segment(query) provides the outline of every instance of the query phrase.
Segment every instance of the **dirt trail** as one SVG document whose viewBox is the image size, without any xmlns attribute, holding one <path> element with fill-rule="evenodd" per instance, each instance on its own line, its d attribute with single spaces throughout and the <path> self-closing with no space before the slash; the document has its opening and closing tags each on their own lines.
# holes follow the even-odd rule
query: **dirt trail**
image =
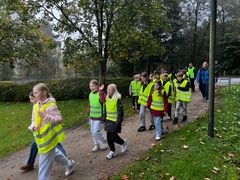
<svg viewBox="0 0 240 180">
<path fill-rule="evenodd" d="M 121 135 L 120 136 L 128 140 L 128 148 L 126 153 L 120 154 L 112 160 L 107 160 L 105 156 L 108 150 L 91 153 L 92 145 L 92 141 L 90 132 L 87 128 L 80 127 L 66 133 L 66 139 L 63 144 L 67 152 L 68 156 L 75 160 L 76 163 L 74 169 L 74 173 L 68 177 L 64 177 L 64 168 L 55 164 L 54 167 L 52 179 L 54 180 L 59 179 L 80 180 L 78 179 L 85 180 L 107 179 L 114 174 L 122 169 L 127 164 L 139 158 L 146 151 L 151 148 L 151 144 L 156 143 L 155 138 L 155 131 L 136 132 L 139 126 L 138 115 L 125 119 Z M 25 173 L 24 173 L 18 169 L 26 160 L 29 154 L 29 146 L 27 148 L 0 160 L 0 179 L 7 180 L 30 180 L 37 179 L 38 167 L 38 158 L 35 164 L 35 170 Z M 194 121 L 197 118 L 202 116 L 207 110 L 207 103 L 202 101 L 202 98 L 199 91 L 193 94 L 192 100 L 188 107 L 188 122 Z M 174 125 L 170 122 L 164 122 L 164 127 L 168 126 L 170 132 L 174 131 L 182 127 L 185 123 L 179 123 L 178 125 Z M 119 151 L 120 146 L 117 146 L 117 151 Z M 148 121 L 146 121 L 147 125 Z"/>
</svg>

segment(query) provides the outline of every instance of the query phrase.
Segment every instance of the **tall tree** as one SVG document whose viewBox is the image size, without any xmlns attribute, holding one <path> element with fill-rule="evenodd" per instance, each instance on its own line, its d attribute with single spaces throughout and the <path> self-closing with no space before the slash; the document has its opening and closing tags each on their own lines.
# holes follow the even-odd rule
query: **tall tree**
<svg viewBox="0 0 240 180">
<path fill-rule="evenodd" d="M 99 67 L 100 80 L 104 82 L 106 78 L 106 70 L 107 61 L 110 59 L 114 60 L 116 57 L 116 53 L 112 53 L 118 49 L 122 49 L 121 45 L 126 43 L 126 39 L 120 39 L 129 32 L 135 36 L 137 35 L 133 33 L 137 33 L 139 41 L 144 41 L 144 33 L 150 33 L 147 31 L 138 31 L 132 27 L 131 20 L 135 21 L 143 12 L 145 13 L 151 14 L 151 21 L 155 21 L 159 19 L 158 17 L 164 15 L 164 9 L 159 9 L 155 11 L 159 7 L 155 5 L 160 3 L 160 1 L 144 0 L 146 1 L 134 0 L 80 0 L 76 1 L 72 0 L 45 0 L 41 1 L 35 0 L 25 0 L 29 7 L 34 13 L 42 12 L 45 18 L 47 18 L 55 25 L 55 29 L 57 32 L 65 35 L 64 46 L 64 59 L 65 63 L 68 67 L 72 67 L 79 71 L 83 68 L 90 68 L 91 66 L 98 65 Z M 128 8 L 134 6 L 136 9 L 128 18 L 125 13 Z M 145 49 L 148 48 L 147 44 L 151 42 L 152 38 L 148 34 L 148 43 L 145 42 Z M 150 10 L 149 7 L 155 8 Z M 133 30 L 135 31 L 129 31 L 129 29 Z M 110 47 L 116 47 L 114 49 Z"/>
<path fill-rule="evenodd" d="M 0 63 L 9 63 L 11 68 L 14 68 L 16 64 L 36 64 L 39 62 L 39 58 L 46 53 L 46 49 L 52 47 L 53 43 L 52 39 L 47 37 L 41 32 L 39 28 L 38 23 L 31 18 L 27 8 L 20 0 L 2 0 L 0 3 Z"/>
</svg>

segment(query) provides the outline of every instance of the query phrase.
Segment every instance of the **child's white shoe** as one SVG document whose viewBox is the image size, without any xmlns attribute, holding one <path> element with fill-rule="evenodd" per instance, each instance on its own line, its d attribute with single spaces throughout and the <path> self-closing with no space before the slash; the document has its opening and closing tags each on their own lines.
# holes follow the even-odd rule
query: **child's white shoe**
<svg viewBox="0 0 240 180">
<path fill-rule="evenodd" d="M 92 150 L 93 152 L 97 152 L 99 149 L 99 145 L 97 143 L 93 148 Z"/>
<path fill-rule="evenodd" d="M 125 144 L 121 145 L 121 152 L 124 153 L 127 149 L 127 143 L 126 139 L 124 139 L 124 143 Z"/>
<path fill-rule="evenodd" d="M 160 136 L 156 136 L 155 140 L 158 141 L 162 138 Z"/>
<path fill-rule="evenodd" d="M 73 171 L 73 166 L 75 162 L 74 160 L 68 160 L 68 163 L 65 170 L 65 176 L 69 176 Z"/>
<path fill-rule="evenodd" d="M 111 151 L 107 154 L 106 158 L 110 160 L 111 159 L 117 155 L 117 153 L 112 151 Z"/>
</svg>

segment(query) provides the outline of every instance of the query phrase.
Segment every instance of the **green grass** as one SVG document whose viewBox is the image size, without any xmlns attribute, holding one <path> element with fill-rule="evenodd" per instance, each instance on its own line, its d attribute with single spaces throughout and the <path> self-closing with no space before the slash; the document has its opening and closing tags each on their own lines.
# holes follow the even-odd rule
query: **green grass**
<svg viewBox="0 0 240 180">
<path fill-rule="evenodd" d="M 0 102 L 0 110 L 1 114 L 0 123 L 1 124 L 0 129 L 0 157 L 3 157 L 11 153 L 19 150 L 25 147 L 33 140 L 33 136 L 31 132 L 27 128 L 31 122 L 31 117 L 32 105 L 29 103 L 19 103 L 21 102 L 13 103 L 6 103 Z M 88 103 L 87 99 L 80 99 L 76 100 L 61 101 L 57 102 L 59 108 L 62 114 L 63 118 L 63 124 L 65 129 L 67 129 L 75 126 L 81 122 L 88 119 L 87 108 Z M 125 113 L 125 117 L 133 115 L 131 107 L 131 103 L 130 99 L 124 99 L 123 104 Z"/>
<path fill-rule="evenodd" d="M 232 94 L 229 95 L 226 88 L 220 90 L 218 96 L 218 103 L 215 115 L 215 138 L 213 139 L 208 137 L 207 134 L 208 119 L 206 115 L 197 121 L 187 125 L 180 130 L 166 136 L 162 143 L 157 145 L 150 150 L 139 160 L 125 167 L 125 169 L 112 179 L 121 179 L 124 177 L 130 179 L 169 179 L 173 177 L 176 179 L 190 180 L 197 179 L 203 180 L 206 178 L 219 180 L 220 179 L 224 179 L 235 180 L 240 179 L 240 110 L 240 86 L 234 86 L 233 89 Z"/>
</svg>

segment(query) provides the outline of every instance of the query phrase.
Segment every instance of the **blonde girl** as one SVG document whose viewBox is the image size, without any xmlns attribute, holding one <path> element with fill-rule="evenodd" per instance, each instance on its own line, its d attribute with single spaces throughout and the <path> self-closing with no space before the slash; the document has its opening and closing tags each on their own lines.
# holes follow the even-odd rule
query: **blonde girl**
<svg viewBox="0 0 240 180">
<path fill-rule="evenodd" d="M 54 159 L 58 163 L 65 166 L 65 175 L 67 176 L 71 174 L 73 169 L 74 161 L 67 159 L 63 152 L 56 148 L 57 144 L 64 140 L 64 134 L 63 129 L 61 125 L 62 117 L 59 111 L 54 98 L 52 98 L 46 85 L 41 82 L 33 87 L 33 94 L 37 102 L 34 107 L 32 121 L 32 126 L 31 124 L 32 129 L 35 133 L 35 140 L 38 147 L 38 152 L 40 155 L 39 161 L 39 165 L 38 180 L 50 180 L 50 175 Z"/>
<path fill-rule="evenodd" d="M 121 94 L 118 92 L 117 87 L 115 84 L 109 84 L 107 88 L 107 92 L 105 108 L 104 115 L 106 122 L 107 140 L 110 150 L 106 157 L 108 159 L 112 159 L 117 154 L 116 151 L 114 142 L 121 145 L 121 151 L 122 153 L 126 151 L 127 146 L 127 142 L 121 138 L 117 133 L 121 133 L 121 126 L 123 119 L 124 112 L 123 111 L 123 107 L 121 101 Z"/>
</svg>

